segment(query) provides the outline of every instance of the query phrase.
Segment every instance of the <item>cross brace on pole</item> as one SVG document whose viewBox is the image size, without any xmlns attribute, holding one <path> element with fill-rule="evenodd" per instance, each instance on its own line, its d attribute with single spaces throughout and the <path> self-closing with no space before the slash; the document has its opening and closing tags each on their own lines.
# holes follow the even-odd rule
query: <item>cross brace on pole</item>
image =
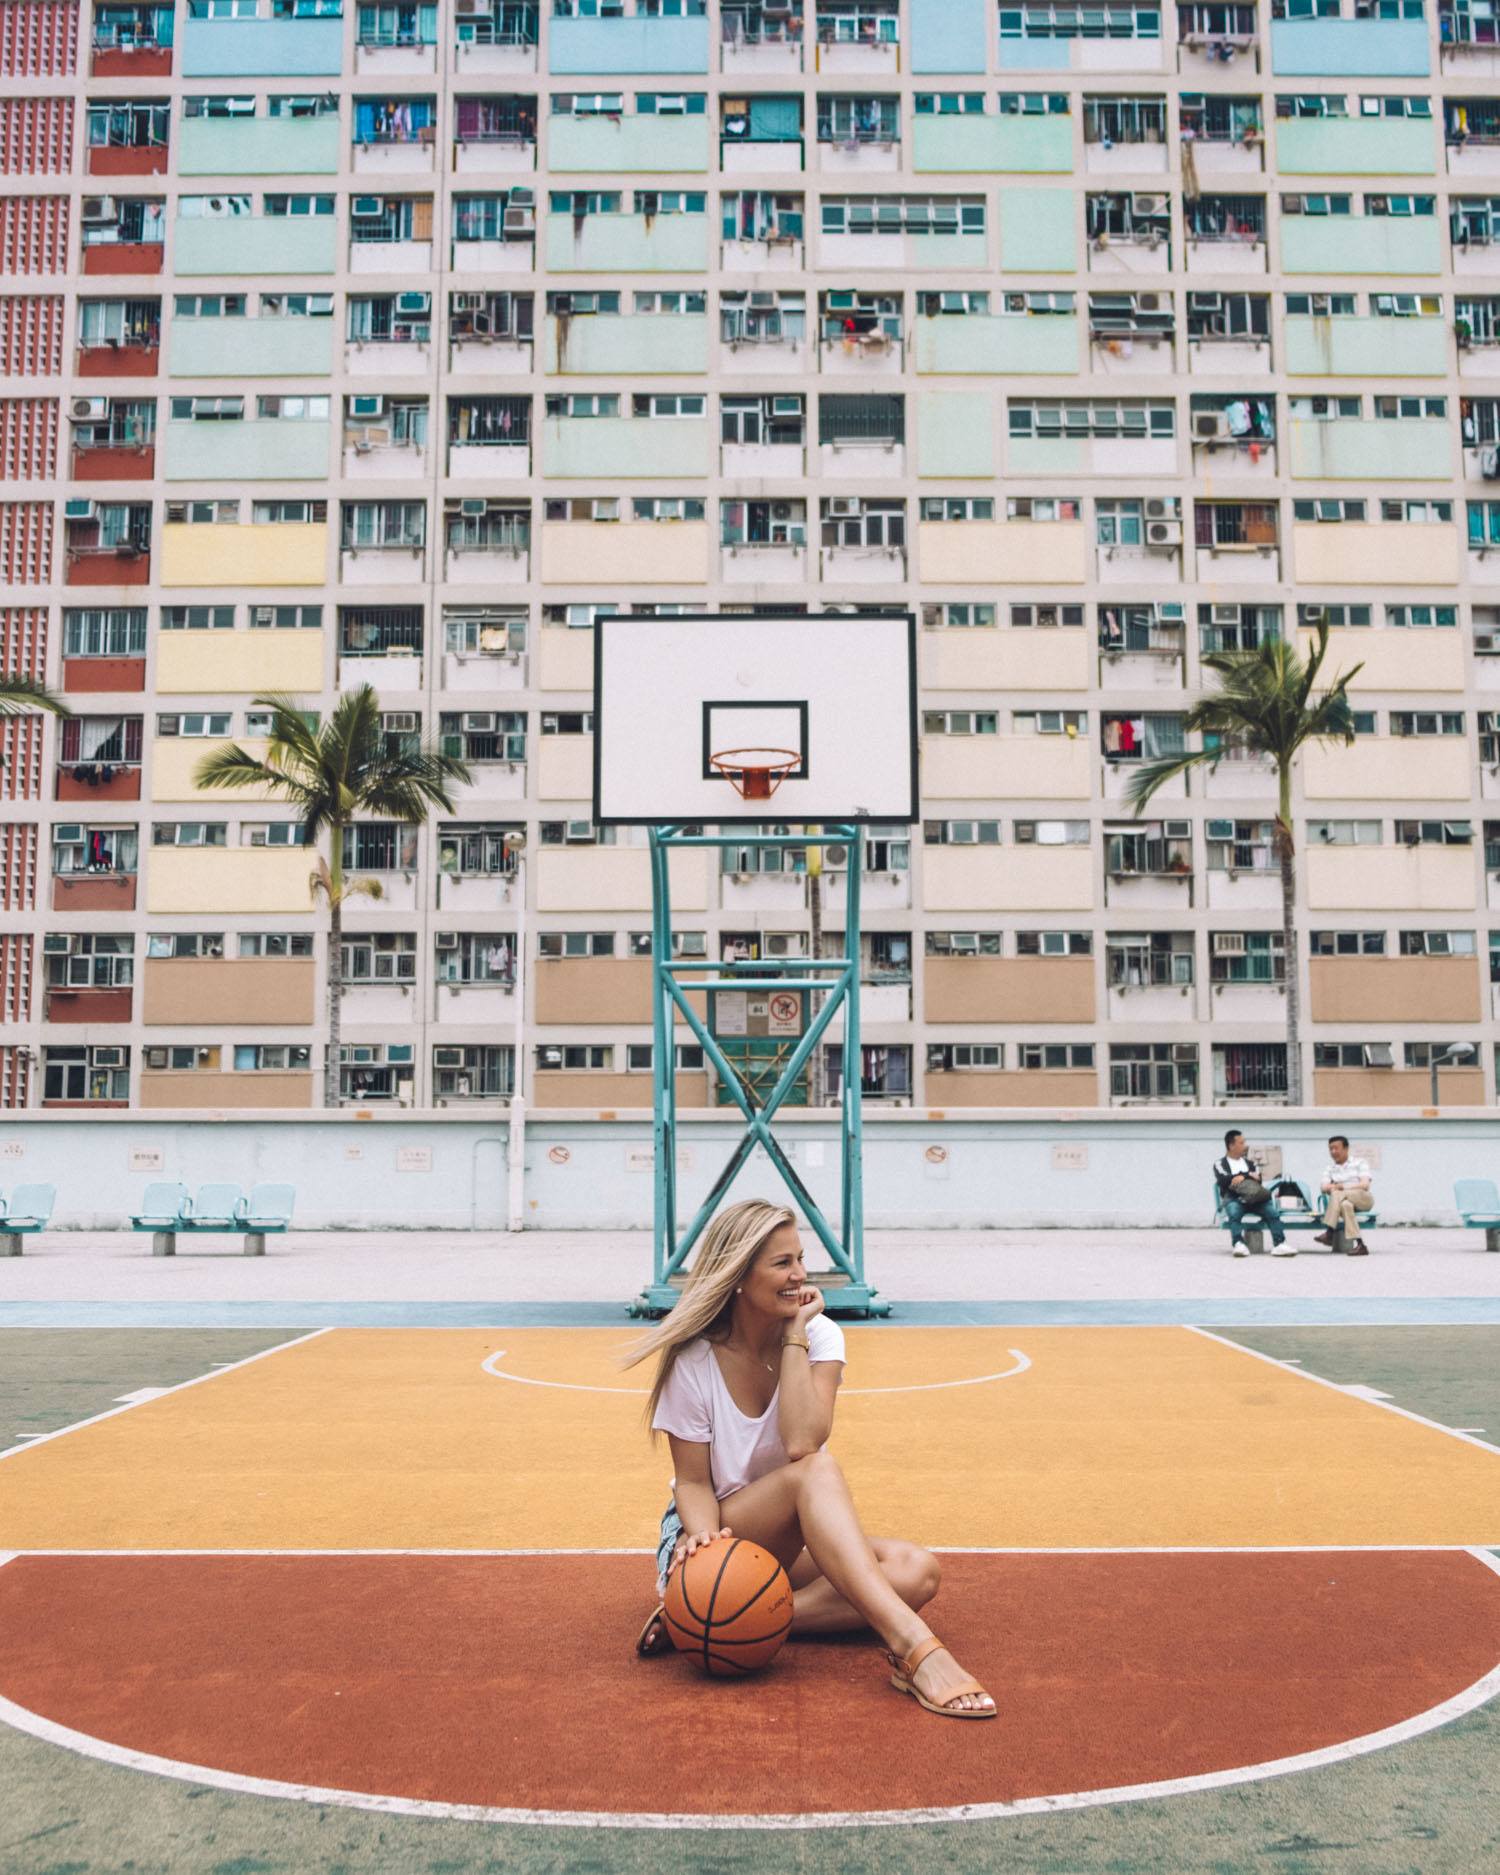
<svg viewBox="0 0 1500 1875">
<path fill-rule="evenodd" d="M 789 835 L 691 832 L 676 826 L 651 827 L 654 1210 L 652 1279 L 631 1306 L 631 1314 L 656 1316 L 670 1311 L 680 1293 L 691 1252 L 756 1146 L 761 1146 L 826 1252 L 833 1267 L 812 1277 L 827 1293 L 829 1312 L 865 1316 L 888 1314 L 890 1306 L 866 1280 L 864 1268 L 859 994 L 862 828 L 851 825 Z M 837 846 L 848 849 L 844 954 L 837 959 L 769 958 L 747 963 L 673 959 L 669 856 L 674 849 L 743 847 L 804 848 Z M 698 1042 L 744 1122 L 744 1129 L 697 1211 L 678 1234 L 677 1156 L 678 1126 L 673 1036 L 680 1021 Z M 839 1208 L 837 1229 L 807 1188 L 773 1129 L 773 1123 L 840 1010 L 844 1021 L 839 1123 Z M 767 1093 L 756 1091 L 731 1060 L 689 998 L 693 991 L 815 992 L 824 998 Z"/>
</svg>

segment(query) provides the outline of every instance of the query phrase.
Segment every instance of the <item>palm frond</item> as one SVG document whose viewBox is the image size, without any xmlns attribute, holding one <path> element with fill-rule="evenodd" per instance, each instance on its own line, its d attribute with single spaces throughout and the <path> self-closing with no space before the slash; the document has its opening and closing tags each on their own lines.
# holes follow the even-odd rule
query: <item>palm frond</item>
<svg viewBox="0 0 1500 1875">
<path fill-rule="evenodd" d="M 0 672 L 0 717 L 7 717 L 39 709 L 61 717 L 69 717 L 72 713 L 68 705 L 50 692 L 40 680 L 24 673 Z"/>
</svg>

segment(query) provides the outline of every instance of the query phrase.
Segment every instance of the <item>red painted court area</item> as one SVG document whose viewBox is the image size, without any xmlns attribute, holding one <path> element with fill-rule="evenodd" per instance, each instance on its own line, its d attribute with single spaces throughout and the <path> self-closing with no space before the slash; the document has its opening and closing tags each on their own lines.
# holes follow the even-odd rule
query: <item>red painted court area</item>
<svg viewBox="0 0 1500 1875">
<path fill-rule="evenodd" d="M 446 1804 L 573 1813 L 776 1816 L 988 1805 L 1219 1773 L 1333 1747 L 1400 1723 L 1464 1692 L 1500 1661 L 1500 1575 L 1465 1550 L 1424 1552 L 958 1555 L 945 1558 L 941 1632 L 999 1697 L 1000 1723 L 963 1728 L 928 1717 L 888 1688 L 880 1654 L 867 1640 L 790 1643 L 767 1673 L 746 1682 L 707 1681 L 684 1658 L 632 1656 L 650 1565 L 637 1556 L 19 1557 L 0 1570 L 0 1692 L 17 1706 L 118 1750 L 282 1784 Z"/>
</svg>

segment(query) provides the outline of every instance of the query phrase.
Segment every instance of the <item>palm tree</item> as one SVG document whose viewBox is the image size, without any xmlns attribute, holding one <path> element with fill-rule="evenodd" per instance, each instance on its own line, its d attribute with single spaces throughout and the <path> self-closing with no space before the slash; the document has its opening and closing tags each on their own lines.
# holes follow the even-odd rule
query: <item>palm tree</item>
<svg viewBox="0 0 1500 1875">
<path fill-rule="evenodd" d="M 1218 679 L 1218 691 L 1201 699 L 1187 713 L 1182 724 L 1186 735 L 1201 734 L 1204 746 L 1145 763 L 1133 774 L 1127 792 L 1138 818 L 1164 783 L 1197 767 L 1214 768 L 1231 748 L 1252 752 L 1274 766 L 1279 790 L 1274 842 L 1280 869 L 1286 998 L 1287 1096 L 1293 1106 L 1302 1104 L 1300 1041 L 1300 984 L 1297 952 L 1295 849 L 1291 803 L 1293 771 L 1305 745 L 1354 742 L 1354 717 L 1346 692 L 1362 664 L 1340 675 L 1320 695 L 1313 694 L 1328 648 L 1328 627 L 1316 627 L 1316 645 L 1305 659 L 1297 646 L 1278 637 L 1264 640 L 1254 650 L 1207 654 L 1201 664 Z"/>
<path fill-rule="evenodd" d="M 0 672 L 0 717 L 8 717 L 35 710 L 44 710 L 65 718 L 71 714 L 68 705 L 48 691 L 38 679 L 21 673 Z"/>
<path fill-rule="evenodd" d="M 296 807 L 305 843 L 311 847 L 326 828 L 329 835 L 329 859 L 318 856 L 309 881 L 312 898 L 325 897 L 330 913 L 327 991 L 329 1033 L 324 1080 L 324 1106 L 338 1106 L 341 1031 L 343 907 L 352 896 L 381 897 L 377 879 L 348 880 L 345 872 L 344 836 L 359 815 L 371 815 L 408 824 L 422 824 L 433 804 L 452 811 L 449 785 L 469 781 L 471 772 L 463 761 L 382 729 L 377 693 L 365 684 L 341 696 L 326 724 L 314 730 L 296 699 L 282 694 L 256 697 L 254 707 L 270 712 L 271 724 L 265 757 L 254 756 L 235 744 L 220 745 L 199 761 L 193 778 L 198 788 L 259 789 Z"/>
</svg>

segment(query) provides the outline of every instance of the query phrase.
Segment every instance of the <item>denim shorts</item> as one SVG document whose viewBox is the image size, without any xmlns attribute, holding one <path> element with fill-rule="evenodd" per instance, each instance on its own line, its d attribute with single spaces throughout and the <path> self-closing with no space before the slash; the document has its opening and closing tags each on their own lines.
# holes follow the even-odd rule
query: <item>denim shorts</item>
<svg viewBox="0 0 1500 1875">
<path fill-rule="evenodd" d="M 684 1528 L 673 1499 L 669 1504 L 661 1520 L 658 1544 L 656 1552 L 658 1598 L 664 1594 L 667 1574 L 671 1566 L 676 1545 L 683 1533 Z"/>
</svg>

